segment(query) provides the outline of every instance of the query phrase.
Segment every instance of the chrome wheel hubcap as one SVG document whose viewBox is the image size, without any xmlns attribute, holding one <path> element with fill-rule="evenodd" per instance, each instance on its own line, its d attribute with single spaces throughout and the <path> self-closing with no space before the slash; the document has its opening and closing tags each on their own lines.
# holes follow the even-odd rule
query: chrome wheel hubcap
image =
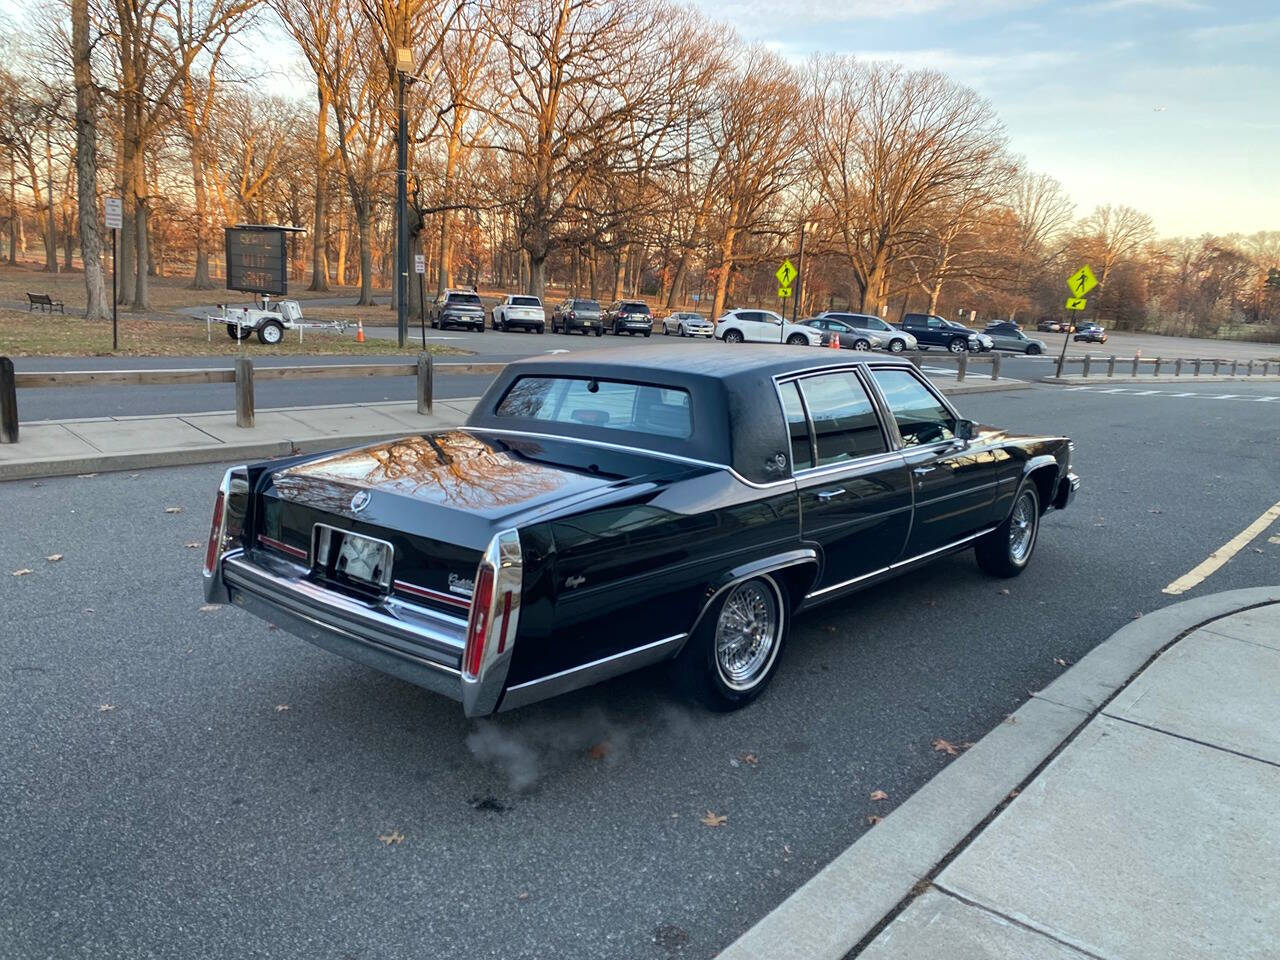
<svg viewBox="0 0 1280 960">
<path fill-rule="evenodd" d="M 733 588 L 720 613 L 715 638 L 715 652 L 717 668 L 724 683 L 734 690 L 745 690 L 755 685 L 766 674 L 776 655 L 780 630 L 780 612 L 776 596 L 765 582 L 751 581 Z"/>
<path fill-rule="evenodd" d="M 1015 505 L 1011 518 L 1009 533 L 1009 544 L 1010 556 L 1013 561 L 1020 564 L 1026 560 L 1031 551 L 1034 541 L 1036 530 L 1035 506 L 1030 495 L 1024 493 Z"/>
</svg>

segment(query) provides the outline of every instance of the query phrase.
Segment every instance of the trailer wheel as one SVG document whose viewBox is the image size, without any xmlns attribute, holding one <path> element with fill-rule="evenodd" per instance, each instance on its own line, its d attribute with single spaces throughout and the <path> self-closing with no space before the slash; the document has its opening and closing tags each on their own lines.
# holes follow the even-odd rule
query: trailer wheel
<svg viewBox="0 0 1280 960">
<path fill-rule="evenodd" d="M 229 323 L 226 325 L 228 335 L 231 339 L 239 341 L 247 339 L 253 333 L 253 329 Z"/>
<path fill-rule="evenodd" d="M 275 345 L 281 343 L 284 337 L 284 330 L 282 325 L 278 321 L 270 320 L 263 323 L 257 330 L 258 339 L 265 345 Z"/>
</svg>

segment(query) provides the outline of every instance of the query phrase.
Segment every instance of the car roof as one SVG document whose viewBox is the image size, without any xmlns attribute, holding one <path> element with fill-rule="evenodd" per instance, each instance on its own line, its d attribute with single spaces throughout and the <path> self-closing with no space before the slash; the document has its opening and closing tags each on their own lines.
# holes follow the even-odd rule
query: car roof
<svg viewBox="0 0 1280 960">
<path fill-rule="evenodd" d="M 909 368 L 910 362 L 876 355 L 851 357 L 848 352 L 779 345 L 714 345 L 707 349 L 691 350 L 682 345 L 653 344 L 532 357 L 509 362 L 476 405 L 467 422 L 470 427 L 520 429 L 518 418 L 496 416 L 493 411 L 516 378 L 532 376 L 595 378 L 654 384 L 688 391 L 692 400 L 695 430 L 691 438 L 640 436 L 611 428 L 530 420 L 526 429 L 606 443 L 628 443 L 641 448 L 730 466 L 745 479 L 759 483 L 781 479 L 769 465 L 775 453 L 789 449 L 773 378 L 828 368 Z"/>
</svg>

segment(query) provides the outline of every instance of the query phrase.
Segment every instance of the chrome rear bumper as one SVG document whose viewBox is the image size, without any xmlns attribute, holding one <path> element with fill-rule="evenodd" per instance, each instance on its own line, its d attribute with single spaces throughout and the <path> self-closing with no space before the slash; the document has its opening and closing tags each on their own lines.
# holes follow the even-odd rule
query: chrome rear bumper
<svg viewBox="0 0 1280 960">
<path fill-rule="evenodd" d="M 390 598 L 375 607 L 327 589 L 305 579 L 306 568 L 259 552 L 236 551 L 225 555 L 219 563 L 219 575 L 205 586 L 208 601 L 233 604 L 324 649 L 461 702 L 463 698 L 461 664 L 466 628 L 466 620 Z"/>
</svg>

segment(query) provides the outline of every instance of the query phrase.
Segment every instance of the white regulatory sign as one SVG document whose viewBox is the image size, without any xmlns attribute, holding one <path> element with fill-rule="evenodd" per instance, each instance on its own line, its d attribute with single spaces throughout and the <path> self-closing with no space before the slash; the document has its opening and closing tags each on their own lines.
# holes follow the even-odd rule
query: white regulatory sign
<svg viewBox="0 0 1280 960">
<path fill-rule="evenodd" d="M 123 212 L 122 199 L 117 197 L 106 197 L 104 200 L 104 218 L 105 226 L 109 229 L 122 229 L 123 221 Z"/>
<path fill-rule="evenodd" d="M 420 254 L 415 256 L 415 272 L 418 274 L 425 274 L 425 256 Z"/>
</svg>

